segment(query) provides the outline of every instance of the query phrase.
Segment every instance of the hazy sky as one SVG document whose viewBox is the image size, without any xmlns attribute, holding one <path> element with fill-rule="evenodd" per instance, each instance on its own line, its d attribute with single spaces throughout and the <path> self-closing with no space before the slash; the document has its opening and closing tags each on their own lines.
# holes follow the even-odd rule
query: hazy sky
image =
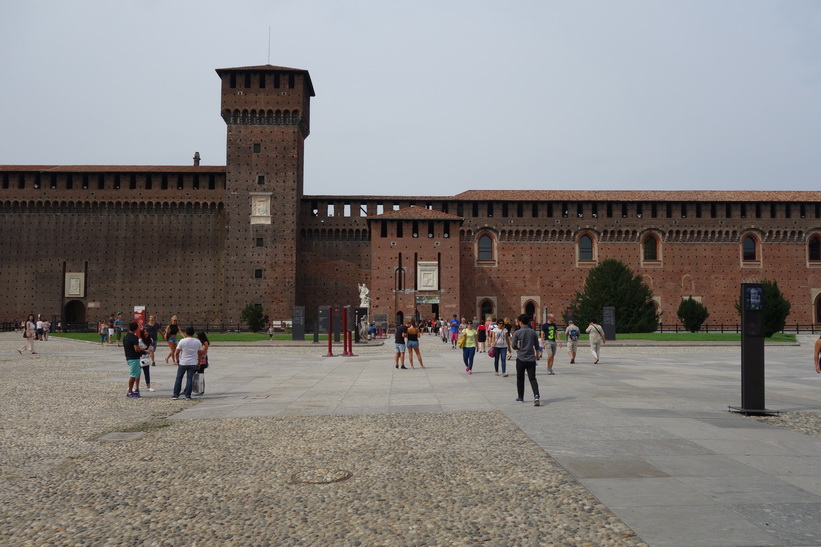
<svg viewBox="0 0 821 547">
<path fill-rule="evenodd" d="M 269 63 L 309 70 L 317 93 L 312 103 L 311 134 L 306 142 L 305 185 L 306 194 L 452 195 L 470 189 L 755 189 L 818 190 L 821 177 L 821 1 L 696 0 L 500 1 L 345 1 L 3 0 L 0 4 L 0 101 L 4 113 L 0 130 L 0 164 L 78 164 L 189 165 L 196 150 L 208 166 L 225 164 L 225 125 L 219 114 L 220 88 L 215 68 L 264 64 Z"/>
</svg>

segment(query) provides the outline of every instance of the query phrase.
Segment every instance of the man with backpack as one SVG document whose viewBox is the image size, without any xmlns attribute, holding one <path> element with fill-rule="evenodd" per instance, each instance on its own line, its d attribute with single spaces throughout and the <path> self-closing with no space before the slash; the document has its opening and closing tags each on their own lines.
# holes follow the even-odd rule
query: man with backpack
<svg viewBox="0 0 821 547">
<path fill-rule="evenodd" d="M 577 346 L 580 333 L 579 327 L 574 324 L 573 320 L 568 320 L 568 325 L 565 331 L 565 333 L 567 340 L 567 347 L 568 353 L 571 359 L 569 363 L 574 364 L 577 350 Z"/>
</svg>

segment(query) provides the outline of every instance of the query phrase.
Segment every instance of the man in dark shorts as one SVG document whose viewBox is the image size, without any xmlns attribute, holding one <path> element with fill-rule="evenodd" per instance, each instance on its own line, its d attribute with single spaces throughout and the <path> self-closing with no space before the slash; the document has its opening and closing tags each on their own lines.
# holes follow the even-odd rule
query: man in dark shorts
<svg viewBox="0 0 821 547">
<path fill-rule="evenodd" d="M 124 351 L 126 360 L 129 367 L 129 376 L 127 397 L 136 398 L 140 398 L 139 386 L 140 378 L 142 371 L 140 357 L 147 352 L 139 348 L 139 339 L 136 333 L 138 325 L 135 321 L 129 324 L 129 332 L 125 336 L 123 342 Z"/>
<path fill-rule="evenodd" d="M 400 355 L 401 357 L 401 368 L 406 370 L 405 361 L 406 343 L 405 339 L 407 331 L 407 327 L 402 324 L 398 324 L 396 328 L 395 337 L 395 344 L 396 348 L 395 359 L 395 368 L 400 368 Z"/>
</svg>

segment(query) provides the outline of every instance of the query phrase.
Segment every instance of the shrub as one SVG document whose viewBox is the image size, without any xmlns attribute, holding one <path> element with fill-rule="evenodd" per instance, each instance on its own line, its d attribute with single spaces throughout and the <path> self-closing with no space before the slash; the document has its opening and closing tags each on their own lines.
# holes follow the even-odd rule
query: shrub
<svg viewBox="0 0 821 547">
<path fill-rule="evenodd" d="M 241 320 L 247 324 L 250 331 L 253 332 L 258 332 L 264 329 L 268 322 L 268 316 L 264 314 L 263 308 L 261 304 L 249 304 L 241 311 Z"/>
<path fill-rule="evenodd" d="M 677 316 L 688 331 L 694 333 L 698 331 L 709 316 L 707 308 L 701 303 L 691 297 L 682 300 L 677 312 Z"/>
</svg>

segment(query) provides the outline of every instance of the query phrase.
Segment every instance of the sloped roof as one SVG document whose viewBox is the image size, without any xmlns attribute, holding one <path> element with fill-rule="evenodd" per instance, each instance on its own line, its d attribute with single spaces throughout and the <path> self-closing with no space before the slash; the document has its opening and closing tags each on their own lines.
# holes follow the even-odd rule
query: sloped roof
<svg viewBox="0 0 821 547">
<path fill-rule="evenodd" d="M 0 165 L 0 172 L 54 172 L 64 173 L 68 172 L 75 173 L 91 172 L 100 173 L 194 173 L 226 173 L 226 166 L 195 166 L 191 165 L 179 166 L 164 166 L 158 165 L 154 166 L 100 165 Z"/>
<path fill-rule="evenodd" d="M 412 206 L 394 210 L 388 211 L 382 214 L 367 217 L 368 220 L 439 220 L 464 221 L 463 217 L 421 207 Z"/>
<path fill-rule="evenodd" d="M 647 202 L 656 201 L 679 202 L 814 202 L 821 201 L 821 192 L 807 191 L 711 191 L 707 190 L 673 191 L 632 191 L 610 190 L 469 190 L 453 196 L 452 200 L 467 201 L 566 201 L 570 202 L 585 201 L 614 201 Z"/>
</svg>

